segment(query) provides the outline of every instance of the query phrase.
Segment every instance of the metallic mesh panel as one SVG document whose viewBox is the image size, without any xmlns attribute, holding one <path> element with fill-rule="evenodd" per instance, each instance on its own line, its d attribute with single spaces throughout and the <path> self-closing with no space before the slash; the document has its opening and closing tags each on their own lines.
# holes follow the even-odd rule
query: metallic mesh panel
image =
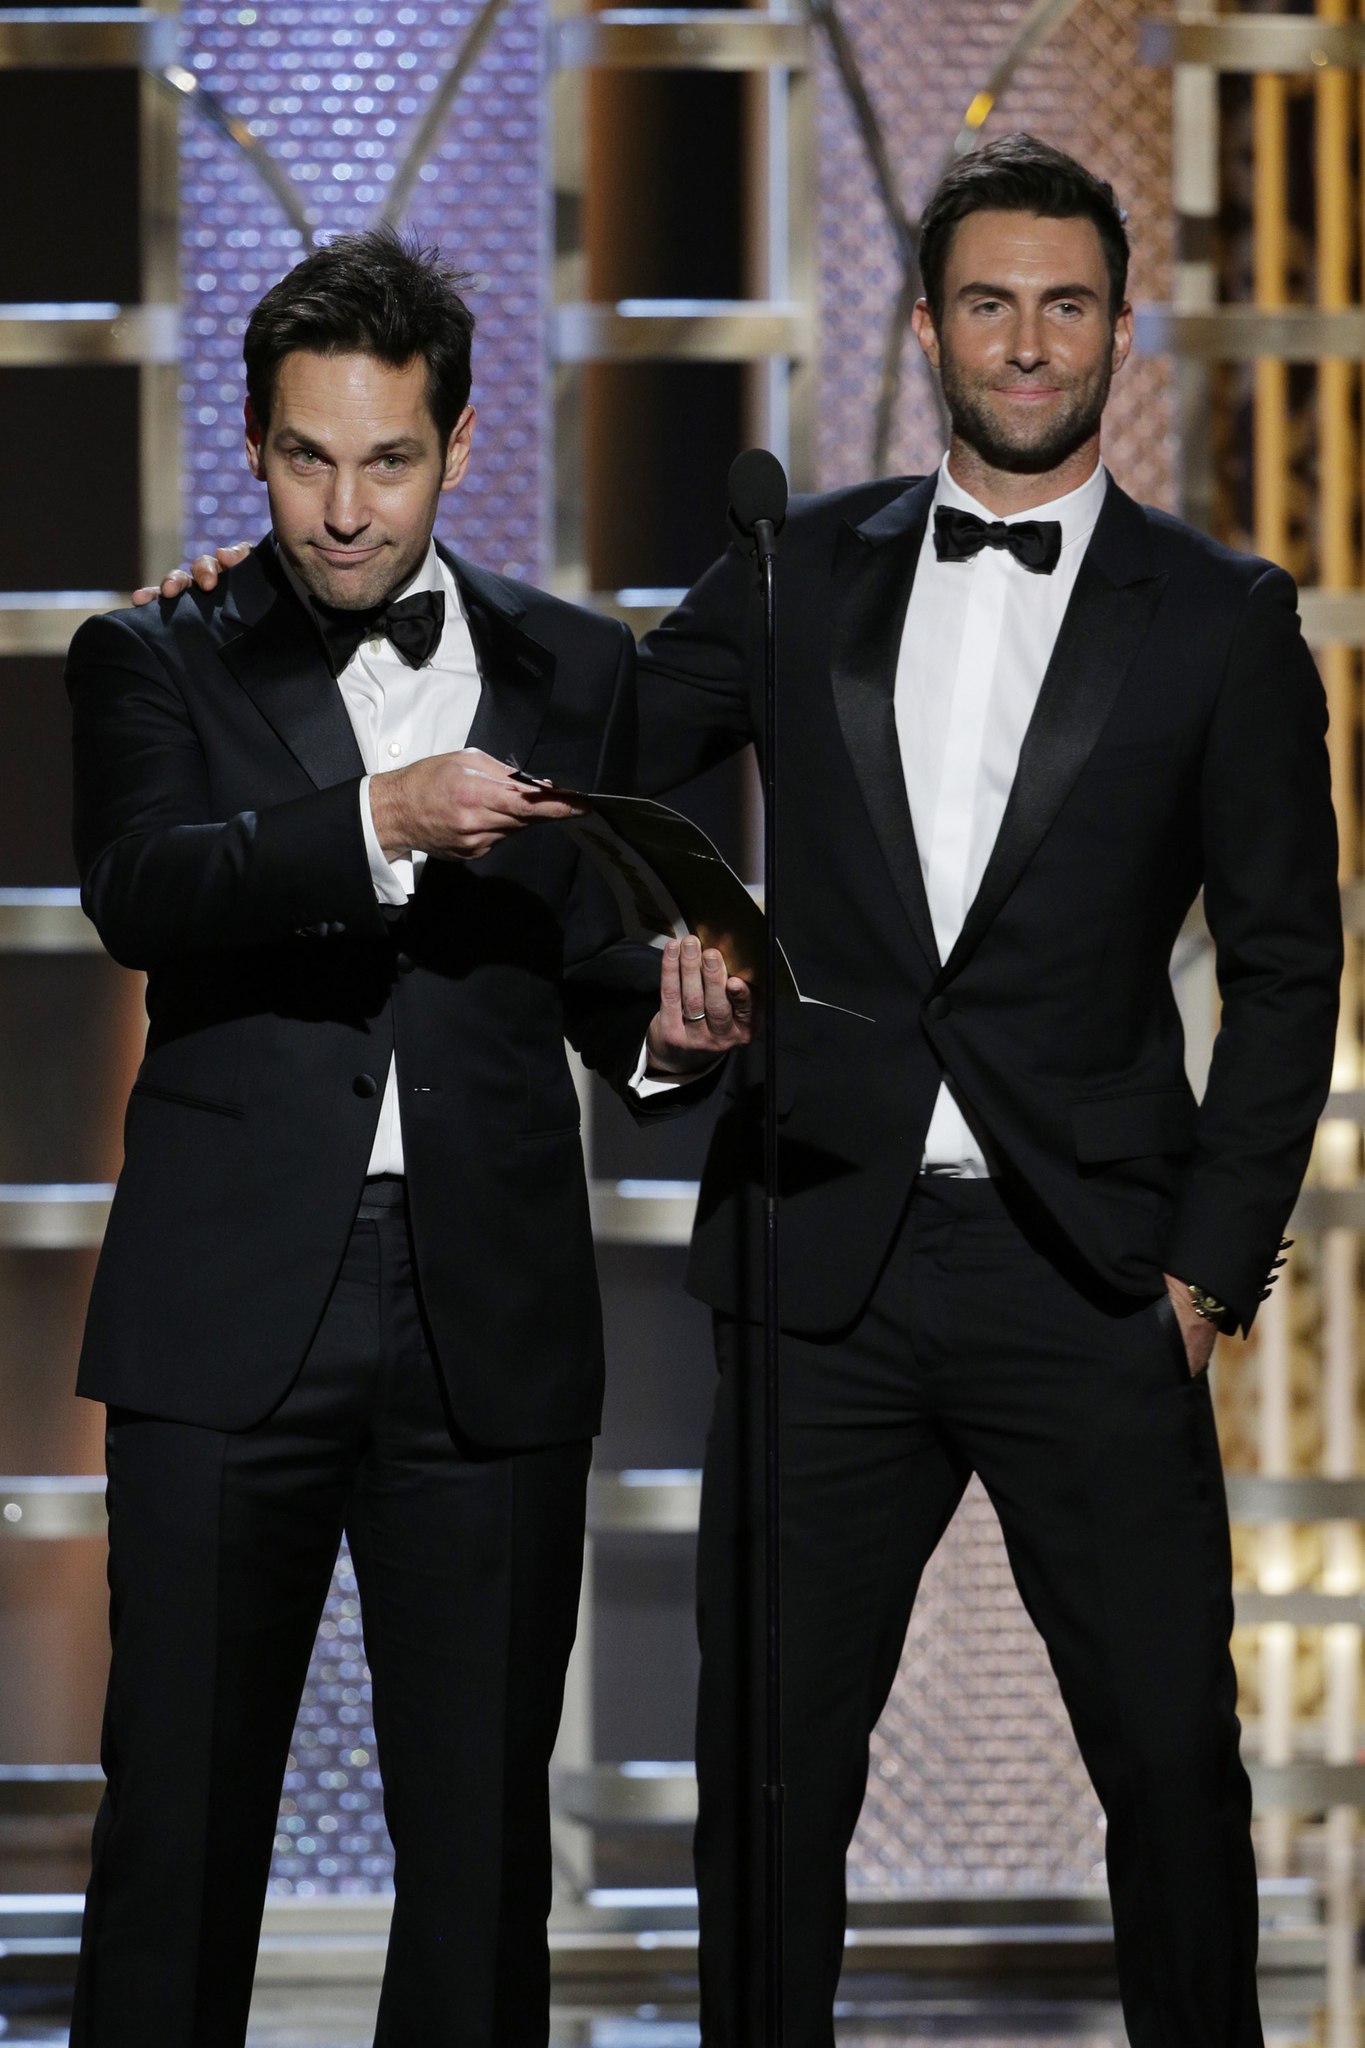
<svg viewBox="0 0 1365 2048">
<path fill-rule="evenodd" d="M 391 1889 L 394 1857 L 383 1818 L 382 1791 L 371 1711 L 372 1689 L 364 1652 L 357 1585 L 348 1552 L 343 1546 L 326 1605 L 301 1702 L 285 1776 L 270 1886 L 274 1894 L 365 1893 Z"/>
<path fill-rule="evenodd" d="M 445 134 L 412 195 L 408 223 L 474 276 L 476 453 L 464 486 L 444 501 L 437 532 L 488 568 L 537 578 L 542 571 L 547 468 L 541 291 L 546 258 L 542 201 L 540 12 L 534 0 L 513 0 L 455 103 Z M 406 5 L 190 6 L 184 11 L 184 61 L 286 166 L 326 233 L 353 230 L 371 222 L 423 108 L 436 88 L 440 64 L 477 10 L 474 5 Z M 189 113 L 181 116 L 182 267 L 186 337 L 182 397 L 188 538 L 191 552 L 211 542 L 258 536 L 267 523 L 264 488 L 251 481 L 243 462 L 241 338 L 252 304 L 301 254 L 300 238 L 232 145 Z"/>
<path fill-rule="evenodd" d="M 408 221 L 474 277 L 476 452 L 467 481 L 444 501 L 437 532 L 486 567 L 535 579 L 543 573 L 547 462 L 542 295 L 545 270 L 539 10 L 534 0 L 513 0 L 456 102 L 442 140 L 413 193 Z M 325 232 L 352 230 L 370 223 L 437 80 L 439 63 L 477 11 L 473 4 L 322 5 L 187 7 L 181 60 L 286 164 Z M 188 548 L 261 534 L 267 523 L 265 492 L 249 478 L 242 453 L 242 335 L 252 304 L 299 258 L 301 240 L 232 145 L 186 112 L 181 131 L 182 254 L 185 336 L 181 393 Z M 272 1877 L 274 1892 L 369 1891 L 391 1887 L 393 1855 L 384 1826 L 354 1577 L 344 1548 L 308 1677 L 285 1785 Z"/>
<path fill-rule="evenodd" d="M 996 1517 L 975 1481 L 925 1576 L 895 1687 L 874 1738 L 867 1799 L 849 1860 L 850 1887 L 958 1890 L 1097 1886 L 1104 1882 L 1102 1822 L 1043 1648 L 1013 1586 Z M 1129 294 L 1138 302 L 1170 296 L 1170 75 L 1137 66 L 1138 0 L 1082 0 L 1050 45 L 1024 66 L 984 126 L 985 137 L 1023 127 L 1068 150 L 1112 182 L 1128 214 L 1134 252 Z M 899 280 L 890 237 L 841 84 L 826 54 L 821 60 L 819 122 L 821 346 L 820 483 L 831 488 L 867 475 L 884 336 Z M 842 10 L 882 121 L 907 208 L 916 216 L 934 187 L 965 110 L 990 73 L 1025 9 L 1017 0 L 843 0 Z M 1116 383 L 1105 427 L 1105 457 L 1122 486 L 1144 501 L 1175 508 L 1177 451 L 1170 360 L 1134 358 Z M 912 336 L 907 343 L 890 467 L 901 474 L 932 468 L 942 447 L 926 370 Z"/>
<path fill-rule="evenodd" d="M 1022 127 L 1067 150 L 1112 182 L 1128 214 L 1134 253 L 1129 292 L 1136 302 L 1168 298 L 1171 246 L 1169 73 L 1142 69 L 1136 61 L 1140 0 L 1082 0 L 1051 43 L 1022 68 L 983 127 L 984 138 Z M 900 278 L 889 234 L 840 81 L 826 54 L 821 63 L 819 109 L 821 392 L 819 475 L 824 488 L 850 483 L 868 473 L 873 417 L 885 332 Z M 1004 50 L 1025 8 L 1016 0 L 896 0 L 844 0 L 842 10 L 885 131 L 906 207 L 916 217 L 935 185 L 965 110 Z M 1177 466 L 1170 359 L 1132 360 L 1116 384 L 1104 434 L 1106 459 L 1122 485 L 1139 499 L 1174 510 Z M 908 338 L 890 468 L 897 473 L 925 471 L 937 462 L 942 446 L 919 344 Z"/>
<path fill-rule="evenodd" d="M 847 1866 L 850 1890 L 982 1891 L 1091 1888 L 1104 1885 L 1102 1815 L 1077 1749 L 1045 1650 L 1015 1591 L 997 1518 L 978 1480 L 974 1480 L 923 1579 L 895 1686 L 873 1738 L 867 1795 Z"/>
</svg>

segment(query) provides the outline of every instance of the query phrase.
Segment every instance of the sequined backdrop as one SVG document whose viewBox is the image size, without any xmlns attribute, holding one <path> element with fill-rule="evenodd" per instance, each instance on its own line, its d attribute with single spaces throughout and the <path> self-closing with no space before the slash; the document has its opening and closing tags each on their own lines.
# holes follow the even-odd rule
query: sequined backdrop
<svg viewBox="0 0 1365 2048">
<path fill-rule="evenodd" d="M 1080 1759 L 1045 1651 L 1014 1590 L 997 1519 L 974 1482 L 924 1579 L 895 1687 L 873 1741 L 867 1798 L 849 1859 L 850 1889 L 1093 1889 L 1104 1882 L 1102 1816 Z M 1052 43 L 1023 67 L 983 130 L 985 137 L 1023 127 L 1068 150 L 1112 182 L 1128 214 L 1134 252 L 1129 291 L 1138 302 L 1168 298 L 1171 252 L 1169 75 L 1137 64 L 1138 0 L 1083 0 Z M 820 74 L 821 483 L 829 488 L 866 474 L 886 317 L 898 280 L 890 237 L 837 74 L 826 59 Z M 968 103 L 991 71 L 1025 8 L 1015 0 L 846 0 L 842 10 L 885 130 L 907 209 L 917 216 L 933 187 Z M 1169 361 L 1134 358 L 1116 383 L 1105 427 L 1105 457 L 1123 487 L 1144 501 L 1175 509 L 1176 449 Z M 891 466 L 901 473 L 928 469 L 942 453 L 933 404 L 912 337 L 907 344 Z"/>
<path fill-rule="evenodd" d="M 478 319 L 473 400 L 478 411 L 477 456 L 465 485 L 443 504 L 439 533 L 485 567 L 534 578 L 541 570 L 548 469 L 542 309 L 545 268 L 542 145 L 541 16 L 534 0 L 513 0 L 456 103 L 442 141 L 415 189 L 407 220 L 472 277 L 472 299 Z M 417 118 L 437 85 L 441 63 L 475 12 L 473 5 L 276 5 L 186 8 L 182 60 L 287 165 L 322 231 L 349 231 L 372 221 Z M 230 143 L 188 114 L 182 117 L 181 168 L 185 340 L 182 406 L 187 540 L 191 551 L 226 538 L 258 536 L 266 523 L 264 496 L 243 463 L 241 339 L 251 305 L 301 254 L 301 240 Z M 308 1678 L 285 1785 L 271 1884 L 277 1893 L 369 1891 L 391 1886 L 393 1857 L 384 1825 L 355 1582 L 343 1551 Z"/>
<path fill-rule="evenodd" d="M 1046 1653 L 1015 1592 L 997 1518 L 978 1482 L 974 1481 L 923 1579 L 895 1686 L 873 1740 L 867 1795 L 849 1861 L 849 1890 L 906 1889 L 926 1891 L 1087 1890 L 1104 1885 L 1104 1820 L 1080 1758 Z"/>
<path fill-rule="evenodd" d="M 544 273 L 540 12 L 534 0 L 513 0 L 465 85 L 435 156 L 423 169 L 407 220 L 472 277 L 478 322 L 474 400 L 479 414 L 477 458 L 462 489 L 444 503 L 439 532 L 487 568 L 534 577 L 540 571 L 548 474 L 541 292 Z M 185 9 L 183 60 L 287 167 L 322 229 L 345 232 L 370 223 L 420 111 L 436 88 L 440 63 L 477 10 L 470 4 L 441 6 L 429 4 L 375 7 L 333 4 Z M 182 395 L 187 538 L 192 549 L 228 536 L 256 537 L 266 522 L 263 489 L 250 480 L 242 460 L 241 340 L 247 315 L 260 294 L 299 258 L 301 240 L 230 143 L 190 115 L 182 117 L 182 268 L 187 332 Z"/>
<path fill-rule="evenodd" d="M 984 138 L 1022 127 L 1068 150 L 1111 182 L 1128 214 L 1134 254 L 1129 290 L 1137 302 L 1167 299 L 1171 253 L 1170 160 L 1170 74 L 1143 69 L 1137 62 L 1138 23 L 1151 9 L 1137 0 L 1083 0 L 1050 44 L 1024 65 L 984 126 Z M 828 488 L 866 475 L 887 311 L 899 280 L 889 233 L 837 75 L 827 59 L 821 66 L 819 107 L 821 328 L 819 480 Z M 1025 9 L 1020 0 L 844 0 L 843 13 L 887 138 L 905 206 L 916 217 L 931 192 L 969 102 L 991 72 Z M 1106 422 L 1105 456 L 1123 487 L 1143 501 L 1175 509 L 1176 451 L 1169 358 L 1132 359 L 1116 384 Z M 932 467 L 941 452 L 933 405 L 912 337 L 905 350 L 902 400 L 891 450 L 891 469 L 909 473 Z"/>
<path fill-rule="evenodd" d="M 974 1486 L 926 1575 L 897 1682 L 875 1739 L 868 1796 L 850 1860 L 850 1885 L 899 1889 L 1089 1888 L 1103 1881 L 1101 1822 L 1042 1648 L 1015 1594 L 990 1504 Z M 512 0 L 415 192 L 409 219 L 476 277 L 478 453 L 471 479 L 443 512 L 442 534 L 485 565 L 534 577 L 545 573 L 548 433 L 542 330 L 547 276 L 544 234 L 539 11 L 533 0 Z M 186 10 L 184 58 L 291 170 L 325 228 L 350 229 L 372 218 L 445 53 L 474 12 L 471 6 L 267 6 Z M 188 120 L 181 140 L 186 344 L 183 391 L 190 547 L 261 530 L 265 505 L 241 463 L 240 335 L 253 300 L 298 257 L 299 240 L 228 143 Z M 1135 299 L 1167 296 L 1169 255 L 1169 82 L 1136 66 L 1137 0 L 1084 0 L 1051 47 L 1026 65 L 985 131 L 1025 125 L 1073 151 L 1113 180 L 1132 218 Z M 343 1552 L 307 1683 L 285 1789 L 272 1882 L 276 1892 L 367 1891 L 391 1885 L 354 1578 Z M 883 326 L 896 283 L 889 239 L 836 75 L 824 62 L 820 80 L 821 482 L 833 486 L 866 473 Z M 845 16 L 870 80 L 911 212 L 921 206 L 964 109 L 1023 12 L 1018 0 L 846 0 Z M 1169 366 L 1137 360 L 1115 388 L 1105 452 L 1123 485 L 1147 502 L 1174 503 L 1175 451 Z M 910 343 L 893 453 L 897 470 L 925 469 L 938 457 L 934 413 Z"/>
</svg>

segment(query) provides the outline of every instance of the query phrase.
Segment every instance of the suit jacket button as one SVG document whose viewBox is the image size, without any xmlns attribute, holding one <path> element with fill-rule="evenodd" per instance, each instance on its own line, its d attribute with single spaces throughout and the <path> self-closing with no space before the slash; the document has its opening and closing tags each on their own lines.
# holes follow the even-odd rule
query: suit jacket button
<svg viewBox="0 0 1365 2048">
<path fill-rule="evenodd" d="M 396 968 L 399 973 L 407 974 L 413 971 L 415 963 L 411 956 L 405 952 L 400 951 L 396 957 Z"/>
<path fill-rule="evenodd" d="M 927 1005 L 926 1014 L 933 1021 L 942 1021 L 950 1015 L 952 1006 L 948 995 L 941 994 L 932 998 Z"/>
<path fill-rule="evenodd" d="M 375 1078 L 367 1073 L 360 1073 L 353 1079 L 353 1090 L 356 1095 L 363 1099 L 373 1098 L 378 1092 L 378 1084 Z"/>
</svg>

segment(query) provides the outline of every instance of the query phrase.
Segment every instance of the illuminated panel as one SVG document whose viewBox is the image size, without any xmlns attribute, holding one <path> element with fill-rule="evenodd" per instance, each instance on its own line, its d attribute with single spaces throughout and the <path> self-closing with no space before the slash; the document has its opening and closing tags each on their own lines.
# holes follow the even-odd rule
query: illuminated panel
<svg viewBox="0 0 1365 2048">
<path fill-rule="evenodd" d="M 532 0 L 513 0 L 456 102 L 442 140 L 415 187 L 408 220 L 460 268 L 474 273 L 476 454 L 467 483 L 443 503 L 438 533 L 484 566 L 534 579 L 542 574 L 542 510 L 545 482 L 540 32 Z M 323 234 L 356 230 L 372 221 L 451 49 L 475 11 L 471 6 L 272 6 L 186 9 L 180 59 L 287 166 Z M 231 144 L 187 110 L 181 117 L 184 501 L 189 551 L 266 530 L 265 497 L 243 462 L 241 337 L 253 303 L 301 255 L 301 238 Z M 272 1870 L 274 1893 L 368 1892 L 392 1886 L 392 1850 L 385 1832 L 354 1579 L 344 1550 L 310 1669 L 293 1745 Z"/>
<path fill-rule="evenodd" d="M 1076 10 L 1051 43 L 1026 62 L 981 126 L 982 140 L 1023 128 L 1070 152 L 1111 181 L 1128 213 L 1133 252 L 1130 292 L 1136 302 L 1169 298 L 1172 231 L 1170 74 L 1138 65 L 1139 22 L 1154 10 L 1142 0 L 1097 0 Z M 838 487 L 866 476 L 886 324 L 900 278 L 889 234 L 846 98 L 821 38 L 819 70 L 820 486 Z M 841 9 L 884 130 L 906 209 L 917 219 L 964 117 L 1027 10 L 1021 0 L 900 0 L 841 0 Z M 1105 457 L 1124 488 L 1142 501 L 1176 510 L 1177 452 L 1171 358 L 1155 356 L 1132 360 L 1115 385 L 1105 429 Z M 941 453 L 935 413 L 917 342 L 909 336 L 890 464 L 892 472 L 923 472 Z"/>
<path fill-rule="evenodd" d="M 531 0 L 512 0 L 455 104 L 445 134 L 414 190 L 408 220 L 460 268 L 475 273 L 477 446 L 470 478 L 442 508 L 438 533 L 486 567 L 536 578 L 541 572 L 544 465 L 541 291 L 543 271 L 539 16 Z M 357 230 L 372 221 L 449 54 L 475 10 L 469 6 L 272 6 L 186 9 L 181 60 L 287 166 L 322 234 Z M 187 538 L 192 552 L 212 541 L 259 536 L 267 524 L 264 491 L 249 478 L 241 455 L 242 334 L 253 303 L 301 254 L 300 237 L 232 144 L 187 110 L 181 117 L 182 267 L 185 303 L 183 416 Z"/>
</svg>

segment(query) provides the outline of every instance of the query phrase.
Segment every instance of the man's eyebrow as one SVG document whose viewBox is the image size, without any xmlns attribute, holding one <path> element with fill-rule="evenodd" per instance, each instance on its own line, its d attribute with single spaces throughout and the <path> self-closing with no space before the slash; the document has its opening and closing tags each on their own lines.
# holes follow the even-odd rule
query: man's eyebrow
<svg viewBox="0 0 1365 2048">
<path fill-rule="evenodd" d="M 959 297 L 974 296 L 990 297 L 1012 302 L 1017 300 L 1019 294 L 1012 288 L 976 279 L 964 285 L 959 289 Z M 1044 300 L 1073 299 L 1085 299 L 1098 303 L 1100 295 L 1090 286 L 1080 282 L 1047 287 L 1042 294 Z"/>
<path fill-rule="evenodd" d="M 285 423 L 280 427 L 277 438 L 281 442 L 288 442 L 298 449 L 313 453 L 325 459 L 331 459 L 323 446 L 301 428 Z"/>
<path fill-rule="evenodd" d="M 424 445 L 420 437 L 412 435 L 398 435 L 370 447 L 364 458 L 367 463 L 390 453 L 421 452 Z M 304 430 L 286 423 L 279 430 L 279 440 L 289 442 L 297 448 L 317 455 L 327 460 L 333 459 L 327 449 Z"/>
</svg>

